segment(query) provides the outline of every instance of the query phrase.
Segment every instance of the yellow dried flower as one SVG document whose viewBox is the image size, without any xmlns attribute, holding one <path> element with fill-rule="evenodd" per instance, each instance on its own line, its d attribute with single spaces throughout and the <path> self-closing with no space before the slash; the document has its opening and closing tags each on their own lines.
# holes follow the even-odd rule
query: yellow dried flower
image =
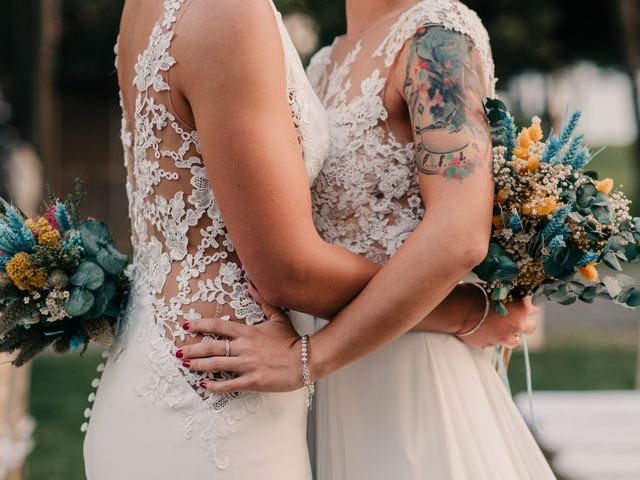
<svg viewBox="0 0 640 480">
<path fill-rule="evenodd" d="M 546 216 L 552 213 L 556 210 L 557 202 L 556 197 L 550 196 L 543 199 L 536 207 L 536 211 L 538 216 Z"/>
<path fill-rule="evenodd" d="M 494 215 L 492 219 L 493 226 L 497 229 L 503 228 L 502 227 L 502 220 L 500 215 Z"/>
<path fill-rule="evenodd" d="M 514 149 L 514 153 L 517 157 L 521 159 L 526 160 L 529 158 L 529 151 L 528 147 L 519 146 Z"/>
<path fill-rule="evenodd" d="M 532 210 L 531 207 L 532 206 L 528 203 L 525 203 L 522 207 L 522 213 L 526 215 L 530 215 Z"/>
<path fill-rule="evenodd" d="M 35 222 L 31 219 L 26 219 L 25 221 L 25 225 L 29 228 L 34 235 L 37 233 L 37 228 Z"/>
<path fill-rule="evenodd" d="M 528 159 L 527 164 L 527 169 L 529 172 L 533 172 L 539 168 L 540 162 L 539 158 L 535 156 L 532 156 Z"/>
<path fill-rule="evenodd" d="M 585 266 L 579 268 L 579 272 L 583 278 L 590 282 L 594 282 L 598 281 L 599 277 L 598 272 L 596 268 L 597 263 L 590 263 Z"/>
<path fill-rule="evenodd" d="M 532 140 L 530 136 L 529 129 L 526 128 L 522 130 L 518 136 L 518 142 L 519 146 L 523 147 L 528 149 L 532 142 Z"/>
<path fill-rule="evenodd" d="M 535 142 L 542 140 L 543 136 L 543 131 L 541 127 L 541 121 L 539 117 L 534 117 L 532 121 L 531 127 L 529 127 L 528 132 L 530 139 Z"/>
<path fill-rule="evenodd" d="M 6 272 L 17 287 L 22 290 L 31 291 L 41 289 L 46 285 L 47 275 L 44 270 L 35 268 L 30 262 L 28 254 L 24 252 L 19 252 L 6 265 Z"/>
<path fill-rule="evenodd" d="M 610 193 L 613 188 L 614 184 L 613 180 L 610 178 L 606 178 L 601 181 L 596 182 L 596 186 L 597 190 L 603 193 L 608 194 Z"/>
<path fill-rule="evenodd" d="M 509 197 L 510 195 L 507 189 L 502 189 L 497 193 L 496 198 L 497 203 L 502 204 L 500 205 L 504 204 Z"/>
<path fill-rule="evenodd" d="M 58 246 L 61 239 L 60 233 L 56 230 L 52 228 L 51 230 L 45 231 L 39 234 L 38 239 L 38 243 L 43 246 L 50 247 L 54 247 Z"/>
</svg>

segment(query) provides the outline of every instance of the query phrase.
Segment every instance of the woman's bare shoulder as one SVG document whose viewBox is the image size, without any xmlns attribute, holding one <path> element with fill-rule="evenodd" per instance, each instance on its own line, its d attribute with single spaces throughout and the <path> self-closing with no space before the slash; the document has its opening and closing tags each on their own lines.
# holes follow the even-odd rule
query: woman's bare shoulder
<svg viewBox="0 0 640 480">
<path fill-rule="evenodd" d="M 270 0 L 193 0 L 180 24 L 183 35 L 186 31 L 193 41 L 217 46 L 232 41 L 235 46 L 239 42 L 254 43 L 264 41 L 272 41 L 280 37 L 272 5 Z"/>
</svg>

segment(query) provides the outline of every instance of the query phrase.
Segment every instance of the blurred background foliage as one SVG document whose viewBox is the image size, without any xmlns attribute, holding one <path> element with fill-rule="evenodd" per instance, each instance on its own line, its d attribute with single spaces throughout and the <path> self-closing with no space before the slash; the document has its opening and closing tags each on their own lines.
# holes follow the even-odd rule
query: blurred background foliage
<svg viewBox="0 0 640 480">
<path fill-rule="evenodd" d="M 0 18 L 0 140 L 20 138 L 36 147 L 44 164 L 46 181 L 61 193 L 69 190 L 75 177 L 84 178 L 90 195 L 85 203 L 86 212 L 108 221 L 119 244 L 128 245 L 129 231 L 119 130 L 120 118 L 113 52 L 123 0 L 3 0 L 3 14 Z M 534 113 L 544 118 L 547 127 L 558 124 L 568 103 L 571 108 L 585 108 L 585 120 L 595 144 L 612 144 L 595 162 L 594 168 L 624 184 L 626 193 L 635 200 L 635 213 L 640 215 L 640 160 L 638 87 L 640 68 L 640 0 L 466 0 L 466 4 L 477 11 L 491 35 L 499 91 L 522 122 Z M 633 388 L 637 341 L 637 316 L 621 309 L 608 309 L 597 306 L 550 307 L 547 312 L 547 347 L 533 356 L 534 386 L 542 389 Z M 28 478 L 39 480 L 83 480 L 80 423 L 99 355 L 92 351 L 84 359 L 43 357 L 34 363 L 31 409 L 38 421 L 37 448 L 29 460 Z M 345 31 L 344 0 L 275 0 L 291 27 L 311 36 L 302 52 L 305 62 L 313 51 Z M 523 389 L 522 361 L 516 356 L 511 369 L 514 392 Z M 631 274 L 640 279 L 640 271 Z"/>
</svg>

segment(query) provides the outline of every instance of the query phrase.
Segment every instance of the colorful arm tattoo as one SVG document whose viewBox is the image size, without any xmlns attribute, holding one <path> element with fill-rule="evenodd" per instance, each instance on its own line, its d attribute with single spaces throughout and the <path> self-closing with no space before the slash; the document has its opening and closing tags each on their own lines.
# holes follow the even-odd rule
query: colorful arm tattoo
<svg viewBox="0 0 640 480">
<path fill-rule="evenodd" d="M 404 96 L 409 106 L 416 143 L 416 159 L 419 170 L 424 174 L 441 176 L 462 181 L 472 175 L 478 167 L 488 162 L 487 152 L 490 141 L 489 127 L 482 107 L 485 91 L 481 62 L 471 40 L 465 35 L 437 26 L 421 28 L 411 41 L 404 90 Z"/>
</svg>

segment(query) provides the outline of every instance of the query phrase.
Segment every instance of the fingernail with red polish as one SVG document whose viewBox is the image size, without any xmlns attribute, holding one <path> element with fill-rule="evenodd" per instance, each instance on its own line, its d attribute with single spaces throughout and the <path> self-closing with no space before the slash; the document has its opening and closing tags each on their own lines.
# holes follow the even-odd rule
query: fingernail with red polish
<svg viewBox="0 0 640 480">
<path fill-rule="evenodd" d="M 183 329 L 185 330 L 189 330 L 190 326 L 190 323 L 189 322 L 185 322 L 182 326 Z"/>
<path fill-rule="evenodd" d="M 182 365 L 186 368 L 190 368 L 191 363 L 190 360 L 184 360 L 182 363 Z"/>
<path fill-rule="evenodd" d="M 183 358 L 183 351 L 184 350 L 180 349 L 176 352 L 176 357 L 179 358 Z"/>
<path fill-rule="evenodd" d="M 199 384 L 199 385 L 201 388 L 205 388 L 206 390 L 207 384 L 205 381 L 201 381 Z"/>
</svg>

